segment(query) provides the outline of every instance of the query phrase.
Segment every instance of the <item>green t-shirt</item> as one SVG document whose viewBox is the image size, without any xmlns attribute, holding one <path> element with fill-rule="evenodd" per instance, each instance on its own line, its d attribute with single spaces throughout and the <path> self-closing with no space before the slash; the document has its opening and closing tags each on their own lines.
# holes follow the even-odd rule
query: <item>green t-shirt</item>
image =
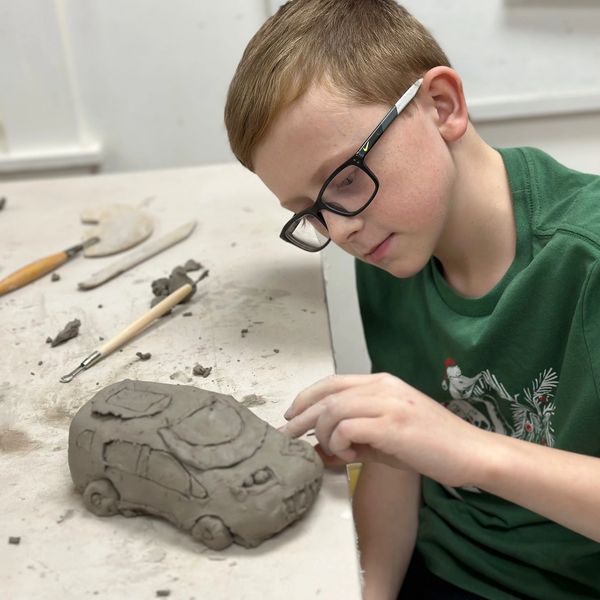
<svg viewBox="0 0 600 600">
<path fill-rule="evenodd" d="M 357 283 L 365 334 L 374 372 L 388 372 L 398 376 L 476 426 L 524 440 L 586 455 L 600 456 L 600 177 L 569 170 L 538 149 L 500 149 L 507 170 L 513 199 L 517 234 L 516 258 L 507 273 L 491 291 L 481 298 L 469 299 L 457 294 L 444 279 L 434 258 L 414 277 L 401 280 L 371 265 L 357 262 Z M 519 506 L 474 488 L 447 488 L 425 477 L 417 545 L 431 571 L 456 585 L 490 599 L 529 598 L 548 600 L 600 598 L 600 545 Z"/>
</svg>

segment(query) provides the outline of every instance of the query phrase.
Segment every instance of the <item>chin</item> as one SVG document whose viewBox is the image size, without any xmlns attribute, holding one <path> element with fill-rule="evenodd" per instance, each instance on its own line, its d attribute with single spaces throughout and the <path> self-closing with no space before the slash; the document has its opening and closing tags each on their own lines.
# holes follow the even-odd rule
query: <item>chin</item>
<svg viewBox="0 0 600 600">
<path fill-rule="evenodd" d="M 406 259 L 400 259 L 382 262 L 382 264 L 374 265 L 385 271 L 397 278 L 403 279 L 412 277 L 420 272 L 425 267 L 429 260 L 416 260 L 416 256 L 414 260 Z"/>
</svg>

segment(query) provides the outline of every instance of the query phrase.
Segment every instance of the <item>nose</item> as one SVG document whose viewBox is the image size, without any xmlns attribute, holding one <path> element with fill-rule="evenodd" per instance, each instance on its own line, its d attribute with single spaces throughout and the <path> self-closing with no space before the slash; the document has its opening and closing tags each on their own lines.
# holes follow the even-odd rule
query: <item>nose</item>
<svg viewBox="0 0 600 600">
<path fill-rule="evenodd" d="M 351 239 L 362 227 L 362 220 L 360 215 L 350 217 L 336 214 L 324 209 L 321 213 L 327 227 L 329 236 L 334 243 L 340 246 L 348 243 Z"/>
</svg>

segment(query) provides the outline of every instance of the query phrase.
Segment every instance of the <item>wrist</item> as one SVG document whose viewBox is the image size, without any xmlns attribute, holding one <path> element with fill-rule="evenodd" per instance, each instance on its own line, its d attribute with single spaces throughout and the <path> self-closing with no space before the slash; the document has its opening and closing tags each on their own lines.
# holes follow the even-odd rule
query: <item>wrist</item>
<svg viewBox="0 0 600 600">
<path fill-rule="evenodd" d="M 510 444 L 511 438 L 499 433 L 480 430 L 481 438 L 481 442 L 475 456 L 473 473 L 472 477 L 473 481 L 467 484 L 492 493 L 498 488 L 498 484 L 503 480 L 506 472 L 506 466 L 511 463 L 510 453 L 511 454 Z"/>
</svg>

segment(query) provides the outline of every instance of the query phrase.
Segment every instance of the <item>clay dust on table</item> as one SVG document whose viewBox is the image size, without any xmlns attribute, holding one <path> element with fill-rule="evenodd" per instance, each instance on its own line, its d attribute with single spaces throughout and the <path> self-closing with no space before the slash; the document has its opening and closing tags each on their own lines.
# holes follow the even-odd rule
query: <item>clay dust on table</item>
<svg viewBox="0 0 600 600">
<path fill-rule="evenodd" d="M 192 380 L 187 374 L 182 371 L 177 371 L 173 373 L 168 377 L 173 381 L 177 381 L 181 383 L 190 383 Z"/>
<path fill-rule="evenodd" d="M 8 453 L 29 451 L 39 447 L 39 443 L 31 439 L 26 432 L 17 429 L 3 428 L 0 431 L 0 452 Z"/>
</svg>

